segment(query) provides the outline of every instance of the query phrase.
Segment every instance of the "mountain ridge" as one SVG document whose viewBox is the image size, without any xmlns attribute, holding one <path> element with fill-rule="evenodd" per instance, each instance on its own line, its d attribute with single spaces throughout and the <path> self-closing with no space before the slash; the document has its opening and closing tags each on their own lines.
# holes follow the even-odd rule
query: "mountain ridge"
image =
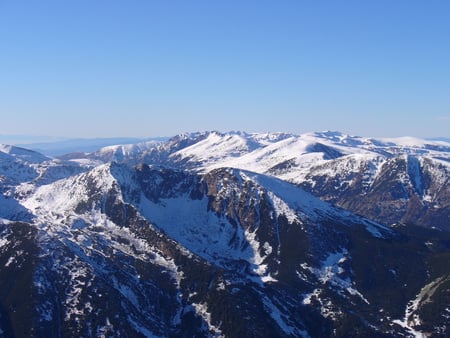
<svg viewBox="0 0 450 338">
<path fill-rule="evenodd" d="M 382 223 L 411 222 L 430 227 L 434 226 L 444 229 L 450 229 L 447 216 L 449 204 L 446 200 L 450 195 L 448 179 L 450 172 L 450 144 L 442 141 L 430 141 L 414 138 L 376 139 L 351 136 L 337 132 L 321 132 L 298 135 L 282 133 L 266 134 L 238 132 L 224 133 L 213 132 L 179 134 L 163 143 L 152 144 L 129 151 L 122 146 L 103 149 L 85 156 L 84 160 L 105 162 L 114 161 L 132 164 L 142 163 L 205 172 L 216 168 L 231 167 L 251 171 L 276 177 L 298 185 L 312 193 L 316 196 Z M 391 196 L 392 189 L 406 191 L 406 203 L 394 194 L 389 203 L 401 203 L 400 214 L 396 214 L 386 209 L 381 196 Z M 365 207 L 371 203 L 386 211 L 379 217 L 377 212 Z M 415 216 L 407 210 L 420 209 Z M 364 196 L 364 201 L 358 204 L 360 195 Z M 396 172 L 396 175 L 384 175 L 388 172 Z M 375 181 L 378 189 L 372 190 Z"/>
</svg>

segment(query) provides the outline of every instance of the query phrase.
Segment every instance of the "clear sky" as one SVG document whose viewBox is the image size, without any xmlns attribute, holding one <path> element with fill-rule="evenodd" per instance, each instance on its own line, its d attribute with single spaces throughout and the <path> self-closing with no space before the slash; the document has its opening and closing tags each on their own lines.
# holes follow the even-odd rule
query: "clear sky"
<svg viewBox="0 0 450 338">
<path fill-rule="evenodd" d="M 38 0 L 0 0 L 0 134 L 64 136 L 69 137 L 168 136 L 187 131 L 220 130 L 271 131 L 302 132 L 324 130 L 337 130 L 360 136 L 386 137 L 407 135 L 421 137 L 450 136 L 450 1 L 438 0 L 339 0 L 279 0 L 204 0 Z"/>
</svg>

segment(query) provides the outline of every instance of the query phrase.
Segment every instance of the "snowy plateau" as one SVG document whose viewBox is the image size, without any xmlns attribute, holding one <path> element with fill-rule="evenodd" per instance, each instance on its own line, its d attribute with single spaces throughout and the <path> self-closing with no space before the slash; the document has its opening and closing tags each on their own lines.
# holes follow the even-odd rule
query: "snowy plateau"
<svg viewBox="0 0 450 338">
<path fill-rule="evenodd" d="M 298 135 L 283 133 L 212 132 L 182 133 L 171 138 L 103 147 L 88 153 L 79 151 L 52 157 L 31 150 L 9 145 L 0 145 L 0 337 L 450 337 L 450 143 L 412 138 L 376 139 L 351 136 L 336 132 L 321 132 Z"/>
</svg>

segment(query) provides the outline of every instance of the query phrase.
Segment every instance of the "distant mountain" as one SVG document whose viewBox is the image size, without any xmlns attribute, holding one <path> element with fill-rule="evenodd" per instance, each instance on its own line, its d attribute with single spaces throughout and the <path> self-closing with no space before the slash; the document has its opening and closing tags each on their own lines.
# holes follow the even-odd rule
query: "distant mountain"
<svg viewBox="0 0 450 338">
<path fill-rule="evenodd" d="M 105 138 L 83 139 L 67 139 L 58 141 L 46 142 L 38 142 L 23 144 L 20 146 L 38 151 L 49 156 L 59 156 L 70 153 L 86 153 L 93 152 L 103 147 L 121 144 L 133 144 L 135 143 L 152 141 L 157 142 L 161 142 L 168 139 L 164 137 L 157 138 L 148 139 L 130 138 Z"/>
<path fill-rule="evenodd" d="M 8 156 L 12 158 L 12 159 L 16 159 L 22 162 L 36 163 L 37 164 L 50 160 L 50 158 L 43 155 L 39 153 L 25 148 L 8 145 L 4 145 L 0 144 L 0 154 L 3 156 Z"/>
<path fill-rule="evenodd" d="M 74 336 L 161 337 L 369 337 L 449 336 L 450 332 L 450 232 L 448 228 L 448 190 L 449 144 L 412 139 L 377 140 L 354 137 L 335 132 L 313 133 L 304 135 L 206 132 L 178 135 L 165 142 L 145 142 L 107 147 L 88 154 L 79 153 L 52 159 L 31 151 L 5 146 L 0 147 L 0 334 L 6 337 L 70 337 Z"/>
<path fill-rule="evenodd" d="M 429 140 L 436 141 L 441 141 L 445 142 L 450 143 L 450 138 L 446 137 L 440 137 L 436 138 L 433 138 Z"/>
</svg>

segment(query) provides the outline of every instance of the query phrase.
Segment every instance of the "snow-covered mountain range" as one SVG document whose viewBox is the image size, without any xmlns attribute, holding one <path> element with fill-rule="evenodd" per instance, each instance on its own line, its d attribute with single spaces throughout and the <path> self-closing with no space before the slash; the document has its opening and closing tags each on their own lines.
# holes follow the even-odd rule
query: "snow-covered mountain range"
<svg viewBox="0 0 450 338">
<path fill-rule="evenodd" d="M 32 151 L 11 146 L 0 146 L 0 332 L 7 337 L 69 337 L 73 336 L 118 337 L 369 337 L 444 336 L 450 334 L 450 186 L 450 144 L 443 141 L 427 141 L 410 138 L 376 140 L 329 132 L 295 135 L 283 133 L 203 132 L 178 135 L 166 141 L 153 141 L 105 147 L 91 153 L 79 152 L 51 158 Z"/>
<path fill-rule="evenodd" d="M 234 132 L 225 134 L 217 132 L 206 132 L 202 133 L 183 134 L 161 143 L 156 142 L 106 147 L 89 154 L 76 154 L 77 160 L 106 162 L 113 161 L 131 164 L 145 163 L 151 165 L 203 172 L 225 167 L 236 168 L 276 177 L 299 186 L 320 198 L 382 223 L 389 224 L 401 222 L 450 230 L 449 213 L 450 215 L 450 143 L 442 141 L 429 141 L 413 138 L 382 139 L 380 140 L 351 136 L 336 132 L 325 132 L 296 135 L 280 133 L 269 134 Z M 69 156 L 65 159 L 76 159 Z"/>
</svg>

